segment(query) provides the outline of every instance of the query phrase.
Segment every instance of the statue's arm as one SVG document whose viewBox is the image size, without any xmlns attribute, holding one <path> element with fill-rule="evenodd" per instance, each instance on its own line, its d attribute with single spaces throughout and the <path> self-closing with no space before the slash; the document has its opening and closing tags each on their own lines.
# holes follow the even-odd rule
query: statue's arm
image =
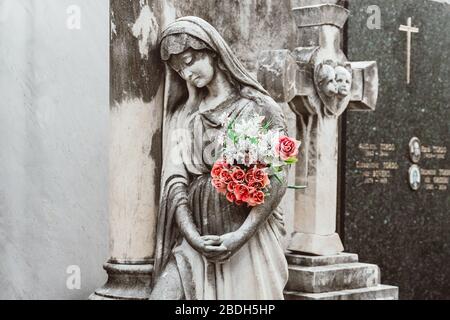
<svg viewBox="0 0 450 320">
<path fill-rule="evenodd" d="M 201 235 L 196 226 L 194 221 L 192 212 L 188 206 L 186 200 L 184 201 L 180 201 L 177 205 L 175 216 L 176 223 L 180 231 L 188 243 L 197 251 L 208 258 L 212 258 L 226 251 L 225 247 L 221 246 L 221 240 L 219 236 L 212 235 L 202 236 Z M 178 192 L 182 193 L 185 200 L 187 197 L 186 190 L 186 186 L 180 186 Z"/>
<path fill-rule="evenodd" d="M 269 195 L 265 199 L 264 203 L 253 208 L 250 212 L 247 218 L 239 229 L 236 231 L 238 239 L 240 239 L 241 245 L 247 242 L 255 233 L 258 229 L 268 218 L 277 207 L 280 203 L 286 191 L 287 187 L 287 167 L 284 167 L 282 173 L 284 174 L 278 176 L 283 176 L 280 181 L 273 176 L 270 179 L 271 181 L 269 189 Z"/>
<path fill-rule="evenodd" d="M 287 166 L 282 170 L 284 178 L 280 181 L 273 176 L 270 178 L 271 182 L 269 189 L 270 195 L 267 196 L 264 203 L 254 207 L 250 212 L 246 219 L 239 229 L 235 231 L 222 236 L 222 245 L 228 249 L 227 254 L 223 254 L 215 258 L 216 261 L 223 261 L 229 258 L 243 246 L 256 232 L 269 217 L 280 203 L 287 189 Z"/>
<path fill-rule="evenodd" d="M 193 248 L 199 251 L 201 248 L 200 234 L 194 222 L 193 216 L 191 211 L 188 206 L 187 201 L 187 196 L 186 185 L 180 183 L 171 189 L 172 194 L 172 202 L 176 205 L 175 214 L 175 220 L 177 225 L 180 232 L 183 236 Z"/>
</svg>

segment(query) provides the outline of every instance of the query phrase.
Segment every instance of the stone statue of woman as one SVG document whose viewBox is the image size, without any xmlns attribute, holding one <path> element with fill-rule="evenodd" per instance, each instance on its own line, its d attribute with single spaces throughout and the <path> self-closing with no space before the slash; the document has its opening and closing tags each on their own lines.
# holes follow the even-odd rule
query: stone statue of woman
<svg viewBox="0 0 450 320">
<path fill-rule="evenodd" d="M 167 65 L 165 104 L 165 120 L 163 128 L 164 149 L 160 208 L 158 217 L 154 277 L 154 287 L 150 299 L 283 299 L 283 290 L 287 281 L 288 271 L 281 240 L 284 233 L 282 215 L 278 206 L 286 190 L 286 184 L 271 177 L 270 194 L 263 204 L 254 207 L 240 206 L 230 202 L 212 186 L 210 172 L 220 145 L 215 140 L 224 129 L 223 118 L 239 118 L 258 114 L 270 122 L 271 129 L 287 134 L 285 120 L 281 109 L 256 80 L 252 78 L 217 31 L 208 22 L 196 17 L 183 17 L 168 25 L 161 35 L 161 56 Z"/>
</svg>

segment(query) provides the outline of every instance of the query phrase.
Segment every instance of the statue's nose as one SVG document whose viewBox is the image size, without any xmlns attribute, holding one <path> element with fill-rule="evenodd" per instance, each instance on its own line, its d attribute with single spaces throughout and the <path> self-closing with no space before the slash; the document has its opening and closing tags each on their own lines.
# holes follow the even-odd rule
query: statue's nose
<svg viewBox="0 0 450 320">
<path fill-rule="evenodd" d="M 185 72 L 186 77 L 190 80 L 192 79 L 193 73 L 188 69 L 186 69 Z"/>
</svg>

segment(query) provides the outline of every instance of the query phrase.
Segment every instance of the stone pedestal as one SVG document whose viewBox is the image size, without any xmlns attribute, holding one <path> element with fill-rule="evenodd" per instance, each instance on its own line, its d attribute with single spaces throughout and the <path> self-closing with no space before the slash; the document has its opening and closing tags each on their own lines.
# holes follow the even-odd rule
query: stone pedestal
<svg viewBox="0 0 450 320">
<path fill-rule="evenodd" d="M 289 280 L 285 290 L 285 299 L 290 300 L 394 300 L 398 299 L 398 288 L 393 286 L 382 285 L 380 281 L 380 271 L 377 265 L 358 262 L 358 254 L 343 253 L 327 256 L 312 256 L 287 253 L 286 255 L 289 265 Z"/>
<path fill-rule="evenodd" d="M 151 291 L 151 279 L 153 268 L 152 264 L 131 265 L 121 264 L 105 263 L 104 268 L 108 275 L 108 282 L 102 287 L 96 290 L 94 294 L 91 295 L 89 299 L 94 300 L 147 300 Z"/>
</svg>

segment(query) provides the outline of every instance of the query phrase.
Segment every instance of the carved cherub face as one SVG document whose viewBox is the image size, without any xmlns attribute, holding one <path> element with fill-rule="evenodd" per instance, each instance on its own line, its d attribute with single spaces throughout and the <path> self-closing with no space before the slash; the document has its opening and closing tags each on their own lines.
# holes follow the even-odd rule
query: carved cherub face
<svg viewBox="0 0 450 320">
<path fill-rule="evenodd" d="M 319 90 L 325 95 L 329 97 L 331 97 L 337 94 L 337 84 L 335 79 L 336 77 L 335 71 L 333 67 L 329 65 L 324 64 L 320 69 L 318 74 L 318 78 Z"/>
<path fill-rule="evenodd" d="M 344 97 L 349 95 L 351 90 L 352 78 L 352 74 L 345 67 L 341 66 L 337 66 L 335 69 L 337 88 L 338 93 L 339 95 Z"/>
<path fill-rule="evenodd" d="M 211 54 L 210 54 L 205 50 L 196 51 L 198 50 L 189 49 L 179 54 L 171 55 L 169 62 L 169 64 L 180 76 L 184 80 L 195 87 L 200 88 L 207 86 L 213 78 L 215 73 L 214 60 Z"/>
</svg>

